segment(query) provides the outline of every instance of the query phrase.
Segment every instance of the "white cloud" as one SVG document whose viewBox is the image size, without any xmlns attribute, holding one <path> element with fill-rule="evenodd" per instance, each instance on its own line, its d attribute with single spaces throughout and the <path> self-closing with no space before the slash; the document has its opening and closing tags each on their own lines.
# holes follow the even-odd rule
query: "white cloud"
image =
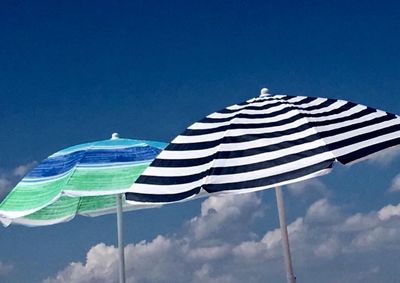
<svg viewBox="0 0 400 283">
<path fill-rule="evenodd" d="M 116 249 L 112 246 L 107 246 L 101 243 L 91 248 L 87 254 L 86 261 L 86 265 L 79 262 L 74 262 L 70 263 L 67 267 L 54 278 L 45 280 L 44 282 L 50 283 L 52 282 L 67 283 L 90 282 L 95 282 L 98 280 L 103 280 L 104 282 L 109 279 L 114 277 L 117 273 L 117 254 Z"/>
<path fill-rule="evenodd" d="M 233 254 L 237 257 L 241 257 L 249 259 L 265 258 L 267 259 L 279 257 L 281 256 L 281 233 L 280 228 L 276 228 L 276 229 L 269 231 L 264 235 L 260 241 L 245 241 L 239 244 L 233 248 Z M 291 244 L 301 237 L 301 234 L 305 232 L 305 228 L 303 218 L 298 218 L 287 227 L 290 240 Z"/>
<path fill-rule="evenodd" d="M 0 174 L 0 197 L 1 199 L 1 195 L 9 191 L 11 186 L 11 182 L 7 177 L 3 175 L 2 177 Z"/>
<path fill-rule="evenodd" d="M 287 186 L 288 190 L 293 196 L 297 196 L 309 194 L 315 196 L 326 196 L 329 192 L 327 186 L 320 180 L 316 178 L 312 178 L 304 181 L 291 184 Z"/>
<path fill-rule="evenodd" d="M 215 283 L 238 283 L 242 281 L 234 281 L 230 275 L 218 274 L 209 263 L 230 259 L 235 240 L 239 237 L 249 237 L 250 229 L 246 228 L 252 220 L 262 214 L 261 200 L 254 194 L 243 194 L 245 195 L 211 197 L 202 202 L 200 215 L 190 220 L 188 224 L 188 231 L 180 237 L 166 237 L 160 235 L 150 242 L 143 241 L 136 244 L 130 244 L 125 247 L 127 278 L 127 282 L 133 283 L 142 282 L 148 283 L 152 282 L 156 283 L 167 282 L 185 283 L 190 282 L 196 283 L 200 282 Z M 118 277 L 117 268 L 117 251 L 115 247 L 98 244 L 90 249 L 87 255 L 86 263 L 71 263 L 54 277 L 46 279 L 44 283 L 59 283 L 68 282 L 72 283 L 117 282 Z"/>
<path fill-rule="evenodd" d="M 212 196 L 204 201 L 201 206 L 201 215 L 190 220 L 190 230 L 194 235 L 195 239 L 200 240 L 207 240 L 209 237 L 214 238 L 221 236 L 221 234 L 229 234 L 234 238 L 242 237 L 243 234 L 248 234 L 249 230 L 247 227 L 250 225 L 252 219 L 254 219 L 263 215 L 263 210 L 260 199 L 254 194 L 243 194 L 239 195 Z"/>
<path fill-rule="evenodd" d="M 359 231 L 371 229 L 375 227 L 380 224 L 380 220 L 375 211 L 367 214 L 357 213 L 347 218 L 342 224 L 340 228 L 341 230 L 346 231 Z"/>
<path fill-rule="evenodd" d="M 328 223 L 336 221 L 340 216 L 339 208 L 338 207 L 331 204 L 330 204 L 326 198 L 317 201 L 312 204 L 308 209 L 306 213 L 306 217 L 307 221 L 313 222 Z"/>
<path fill-rule="evenodd" d="M 0 278 L 3 277 L 7 276 L 13 269 L 14 268 L 12 264 L 2 262 L 1 260 L 0 263 Z"/>
<path fill-rule="evenodd" d="M 13 171 L 13 175 L 19 178 L 21 178 L 25 176 L 33 167 L 37 165 L 37 163 L 38 162 L 35 161 L 22 165 L 17 166 Z"/>
<path fill-rule="evenodd" d="M 400 156 L 400 147 L 396 146 L 397 147 L 392 147 L 382 151 L 380 151 L 367 157 L 368 162 L 382 166 L 387 166 L 389 165 L 396 159 Z"/>
<path fill-rule="evenodd" d="M 398 206 L 388 205 L 384 207 L 378 211 L 378 215 L 379 219 L 384 220 L 382 221 L 387 220 L 394 216 L 400 216 L 400 204 L 396 205 Z"/>
<path fill-rule="evenodd" d="M 0 170 L 0 201 L 1 201 L 4 195 L 11 190 L 24 175 L 38 163 L 34 161 L 35 162 L 30 162 L 26 164 L 17 166 L 17 167 L 11 170 Z"/>
<path fill-rule="evenodd" d="M 261 234 L 255 233 L 251 224 L 255 217 L 262 215 L 263 209 L 260 198 L 253 194 L 246 195 L 213 197 L 203 201 L 199 215 L 190 220 L 183 233 L 170 237 L 160 235 L 151 241 L 143 241 L 136 244 L 130 244 L 125 247 L 127 278 L 127 283 L 237 283 L 242 282 L 251 283 L 274 282 L 279 278 L 283 281 L 281 236 L 279 226 Z M 300 270 L 302 275 L 312 268 L 318 270 L 319 277 L 313 280 L 311 275 L 306 282 L 320 282 L 319 278 L 326 278 L 326 283 L 345 282 L 376 282 L 376 276 L 384 278 L 387 267 L 395 265 L 394 261 L 384 260 L 389 252 L 396 256 L 400 246 L 400 218 L 396 217 L 398 206 L 387 206 L 377 211 L 347 215 L 341 209 L 324 198 L 311 204 L 304 216 L 299 217 L 288 225 L 288 229 L 295 270 Z M 69 283 L 117 282 L 118 278 L 117 248 L 103 244 L 98 244 L 90 249 L 84 263 L 79 262 L 71 263 L 53 277 L 46 279 L 44 283 Z M 346 266 L 346 279 L 341 278 L 332 266 L 341 266 L 342 262 L 350 262 Z M 371 270 L 371 278 L 360 277 L 360 269 Z"/>
<path fill-rule="evenodd" d="M 389 192 L 395 192 L 400 191 L 400 174 L 399 174 L 397 175 L 396 175 L 392 181 L 391 187 L 389 188 Z"/>
<path fill-rule="evenodd" d="M 388 247 L 388 245 L 393 244 L 400 244 L 399 236 L 400 228 L 391 228 L 383 227 L 379 226 L 372 229 L 373 230 L 364 231 L 355 237 L 352 243 L 355 247 L 364 249 L 369 250 L 380 249 L 384 246 Z"/>
<path fill-rule="evenodd" d="M 340 241 L 334 236 L 332 237 L 331 237 L 327 240 L 317 245 L 316 246 L 313 251 L 316 257 L 323 258 L 332 258 L 340 251 L 341 245 Z"/>
</svg>

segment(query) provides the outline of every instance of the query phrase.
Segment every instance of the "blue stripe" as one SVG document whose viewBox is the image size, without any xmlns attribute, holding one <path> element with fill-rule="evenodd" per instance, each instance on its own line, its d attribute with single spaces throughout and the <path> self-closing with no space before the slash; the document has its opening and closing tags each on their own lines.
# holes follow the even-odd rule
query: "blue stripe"
<svg viewBox="0 0 400 283">
<path fill-rule="evenodd" d="M 27 175 L 26 178 L 36 178 L 53 176 L 62 174 L 72 169 L 76 165 L 79 160 L 83 158 L 85 151 L 78 151 L 67 155 L 63 155 L 55 157 L 50 157 L 44 160 Z"/>
<path fill-rule="evenodd" d="M 146 161 L 155 158 L 162 150 L 148 146 L 138 146 L 129 148 L 108 150 L 106 149 L 91 149 L 86 152 L 84 156 L 80 162 L 82 164 L 97 164 L 114 163 L 131 162 Z"/>
<path fill-rule="evenodd" d="M 63 155 L 54 155 L 44 160 L 25 177 L 30 179 L 54 176 L 63 174 L 71 169 L 78 164 L 91 165 L 98 165 L 102 166 L 106 164 L 110 164 L 117 163 L 121 164 L 126 163 L 141 163 L 139 162 L 147 163 L 155 158 L 161 151 L 161 149 L 145 145 L 144 146 L 136 146 L 128 148 L 116 149 L 94 149 L 82 150 Z M 139 143 L 142 145 L 143 142 Z"/>
</svg>

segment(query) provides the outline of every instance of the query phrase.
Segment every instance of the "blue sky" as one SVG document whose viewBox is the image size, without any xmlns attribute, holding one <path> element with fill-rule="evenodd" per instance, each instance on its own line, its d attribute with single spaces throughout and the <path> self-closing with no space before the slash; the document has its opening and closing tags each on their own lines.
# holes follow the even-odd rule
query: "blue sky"
<svg viewBox="0 0 400 283">
<path fill-rule="evenodd" d="M 0 4 L 0 91 L 1 95 L 0 128 L 2 135 L 0 142 L 0 197 L 4 195 L 31 165 L 58 150 L 77 143 L 108 138 L 115 131 L 123 137 L 169 141 L 191 123 L 216 110 L 258 95 L 261 87 L 268 87 L 272 93 L 341 98 L 400 114 L 400 38 L 400 4 L 396 1 L 369 1 L 362 4 L 358 1 L 305 2 L 291 1 L 134 1 L 10 1 Z M 345 168 L 339 167 L 331 174 L 305 184 L 291 186 L 285 190 L 295 269 L 301 282 L 335 282 L 395 282 L 400 274 L 398 270 L 400 220 L 398 216 L 400 199 L 399 156 L 398 152 L 389 152 L 372 160 Z M 273 190 L 236 198 L 200 200 L 158 209 L 127 213 L 125 219 L 128 267 L 140 266 L 142 271 L 128 270 L 130 282 L 244 282 L 284 282 L 281 253 L 276 237 L 277 220 Z M 49 227 L 31 228 L 16 226 L 0 229 L 0 282 L 9 282 L 110 282 L 116 273 L 115 250 L 110 246 L 116 243 L 115 215 L 90 219 L 79 217 L 68 223 Z M 175 274 L 176 267 L 185 271 Z"/>
</svg>

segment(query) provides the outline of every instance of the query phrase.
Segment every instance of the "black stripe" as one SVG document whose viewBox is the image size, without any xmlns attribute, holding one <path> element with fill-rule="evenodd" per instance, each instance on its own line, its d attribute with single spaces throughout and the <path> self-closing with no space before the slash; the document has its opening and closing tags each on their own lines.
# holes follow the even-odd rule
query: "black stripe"
<svg viewBox="0 0 400 283">
<path fill-rule="evenodd" d="M 231 137 L 227 136 L 222 138 L 211 141 L 194 143 L 172 143 L 167 146 L 165 150 L 172 151 L 197 150 L 205 149 L 210 148 L 217 146 L 222 143 L 237 143 L 265 138 L 269 138 L 280 137 L 280 136 L 294 134 L 311 128 L 311 126 L 307 124 L 304 124 L 298 127 L 269 133 L 251 134 L 245 134 L 237 136 Z"/>
<path fill-rule="evenodd" d="M 272 167 L 303 159 L 309 157 L 326 152 L 327 152 L 326 147 L 322 146 L 317 148 L 308 150 L 301 152 L 295 154 L 287 155 L 270 160 L 262 161 L 255 163 L 244 165 L 233 166 L 219 167 L 208 169 L 202 172 L 194 174 L 182 176 L 155 176 L 143 175 L 135 182 L 141 184 L 139 183 L 158 185 L 172 185 L 183 184 L 192 182 L 197 181 L 209 175 L 220 175 L 231 174 L 255 171 L 255 170 L 272 168 Z"/>
<path fill-rule="evenodd" d="M 260 106 L 256 106 L 251 104 L 247 107 L 241 109 L 233 110 L 223 109 L 225 110 L 218 111 L 211 114 L 210 115 L 218 113 L 224 114 L 237 112 L 235 116 L 224 118 L 210 118 L 206 117 L 199 121 L 197 122 L 206 123 L 216 123 L 225 122 L 230 120 L 234 118 L 251 118 L 254 116 L 252 115 L 246 114 L 242 114 L 241 111 L 245 109 L 246 110 L 254 110 L 258 111 L 260 110 L 264 110 L 281 105 L 282 105 L 283 102 L 279 100 L 269 100 L 272 101 L 276 101 L 273 103 Z M 300 101 L 291 103 L 292 109 L 295 108 L 297 109 L 294 105 L 299 105 L 309 103 L 319 98 L 310 97 L 306 97 Z M 332 104 L 333 103 L 337 100 L 332 100 Z M 305 109 L 303 108 L 302 108 L 298 107 L 298 109 Z M 260 118 L 264 118 L 261 115 Z M 256 101 L 259 102 L 261 101 Z M 273 112 L 276 113 L 278 112 Z M 287 112 L 282 112 L 285 113 Z"/>
<path fill-rule="evenodd" d="M 197 150 L 210 148 L 214 147 L 218 145 L 222 142 L 223 138 L 215 140 L 203 142 L 193 143 L 181 143 L 183 144 L 175 143 L 171 143 L 167 148 L 168 150 L 173 151 Z M 349 116 L 339 118 L 331 120 L 327 120 L 315 122 L 310 122 L 310 125 L 315 126 L 324 126 L 332 124 L 340 123 L 346 121 L 351 120 L 365 116 L 374 112 L 377 110 L 369 108 L 356 113 Z M 249 135 L 237 136 L 241 139 L 236 139 L 236 137 L 226 137 L 226 139 L 233 139 L 229 143 L 240 143 L 245 141 L 249 141 L 259 139 L 264 134 L 253 134 Z M 392 114 L 387 115 L 395 118 L 396 116 Z M 228 143 L 225 139 L 224 142 Z"/>
<path fill-rule="evenodd" d="M 274 159 L 251 164 L 235 166 L 217 167 L 211 168 L 210 175 L 222 175 L 249 172 L 257 170 L 266 169 L 296 161 L 319 154 L 326 152 L 329 150 L 324 146 L 319 147 L 311 149 L 296 153 L 279 157 Z"/>
<path fill-rule="evenodd" d="M 309 124 L 306 123 L 297 127 L 284 130 L 267 133 L 253 134 L 247 134 L 245 133 L 242 135 L 231 137 L 223 137 L 219 139 L 215 140 L 211 142 L 185 143 L 179 144 L 181 143 L 172 143 L 167 146 L 166 150 L 176 151 L 187 150 L 197 150 L 211 148 L 211 144 L 215 146 L 219 145 L 221 143 L 239 143 L 239 142 L 255 140 L 265 138 L 274 138 L 286 135 L 294 134 L 312 128 Z M 239 140 L 240 137 L 244 138 L 241 140 Z"/>
<path fill-rule="evenodd" d="M 197 181 L 203 178 L 209 174 L 209 169 L 206 170 L 202 172 L 190 175 L 182 176 L 158 176 L 146 175 L 142 175 L 137 179 L 135 183 L 140 184 L 166 185 L 176 185 L 189 183 Z"/>
<path fill-rule="evenodd" d="M 125 193 L 126 199 L 131 201 L 144 202 L 151 202 L 155 203 L 168 202 L 172 202 L 182 200 L 188 198 L 197 194 L 200 192 L 200 188 L 195 188 L 195 189 L 181 193 L 173 194 L 154 195 L 150 194 L 134 193 Z"/>
<path fill-rule="evenodd" d="M 289 148 L 293 146 L 315 141 L 316 140 L 320 139 L 319 134 L 314 134 L 297 140 L 289 141 L 283 141 L 279 143 L 271 145 L 256 148 L 252 148 L 240 150 L 235 150 L 219 152 L 205 157 L 188 159 L 166 159 L 156 158 L 151 165 L 151 167 L 187 167 L 200 165 L 205 164 L 217 158 L 233 158 L 253 155 L 258 154 L 264 152 L 272 152 L 277 150 Z M 233 138 L 229 138 L 229 141 L 223 141 L 223 143 L 230 143 Z M 246 141 L 238 137 L 234 137 L 242 140 L 240 141 Z"/>
<path fill-rule="evenodd" d="M 334 150 L 336 149 L 345 147 L 360 142 L 365 141 L 381 136 L 395 132 L 400 131 L 400 125 L 395 125 L 393 126 L 392 126 L 381 129 L 363 134 L 352 137 L 339 141 L 333 143 L 327 144 L 327 146 L 330 150 Z"/>
<path fill-rule="evenodd" d="M 395 119 L 397 117 L 389 116 L 391 115 L 386 115 L 369 120 L 356 123 L 343 127 L 326 131 L 323 131 L 319 132 L 321 137 L 324 138 L 337 135 L 340 134 L 355 130 L 374 125 L 380 126 L 378 124 Z"/>
<path fill-rule="evenodd" d="M 283 120 L 273 122 L 261 123 L 234 123 L 213 128 L 205 129 L 188 129 L 183 132 L 180 136 L 193 136 L 210 134 L 214 133 L 221 132 L 228 130 L 243 129 L 251 129 L 264 128 L 280 126 L 290 123 L 294 122 L 303 118 L 302 114 L 297 114 L 293 116 Z M 289 111 L 284 111 L 287 112 Z"/>
<path fill-rule="evenodd" d="M 209 184 L 202 186 L 208 193 L 212 193 L 229 190 L 236 190 L 253 188 L 270 186 L 275 184 L 294 179 L 298 178 L 329 168 L 333 167 L 334 160 L 332 159 L 313 165 L 299 169 L 286 173 L 278 174 L 271 177 L 267 177 L 253 180 L 233 183 L 215 184 Z"/>
<path fill-rule="evenodd" d="M 366 116 L 377 111 L 374 109 L 369 107 L 367 108 L 362 110 L 358 112 L 348 116 L 338 118 L 331 120 L 316 121 L 310 122 L 314 125 L 312 126 L 324 126 L 336 123 L 339 123 L 352 120 Z"/>
<path fill-rule="evenodd" d="M 198 122 L 205 123 L 217 123 L 226 122 L 236 118 L 258 119 L 269 118 L 274 117 L 278 115 L 284 114 L 292 110 L 298 110 L 309 111 L 316 110 L 322 108 L 327 107 L 336 102 L 338 100 L 333 100 L 329 99 L 318 105 L 310 106 L 306 108 L 300 107 L 296 107 L 297 104 L 302 104 L 306 102 L 302 102 L 305 100 L 307 100 L 306 103 L 311 102 L 316 99 L 314 98 L 310 99 L 305 99 L 301 101 L 294 103 L 286 105 L 286 107 L 280 110 L 271 113 L 257 114 L 250 114 L 242 113 L 238 110 L 237 114 L 231 117 L 223 118 L 210 118 L 206 117 Z M 253 107 L 246 107 L 246 110 L 255 110 L 259 111 L 274 107 L 279 106 L 283 104 L 280 100 L 275 103 L 263 106 Z"/>
<path fill-rule="evenodd" d="M 331 110 L 328 112 L 323 111 L 323 112 L 313 114 L 309 113 L 304 113 L 302 114 L 306 117 L 311 117 L 315 118 L 322 117 L 339 114 L 349 110 L 352 108 L 357 106 L 357 104 L 350 102 L 345 102 L 347 103 L 343 105 L 338 108 Z M 308 109 L 305 110 L 308 111 Z"/>
<path fill-rule="evenodd" d="M 301 119 L 305 117 L 326 117 L 331 115 L 335 115 L 348 110 L 355 106 L 350 103 L 342 106 L 336 109 L 326 112 L 313 114 L 305 113 L 299 113 L 293 116 L 279 121 L 262 123 L 234 123 L 213 128 L 207 129 L 188 129 L 183 132 L 180 136 L 194 136 L 203 135 L 226 131 L 226 130 L 243 129 L 267 128 L 269 127 L 282 126 L 295 121 Z M 234 117 L 229 118 L 228 120 L 233 120 L 235 118 L 262 119 L 275 117 L 279 115 L 285 114 L 297 108 L 293 107 L 287 107 L 280 110 L 272 113 L 262 114 L 239 114 Z M 327 101 L 321 104 L 329 104 L 320 108 L 328 107 L 333 101 Z M 313 106 L 312 108 L 317 106 Z M 307 107 L 307 111 L 309 110 Z"/>
<path fill-rule="evenodd" d="M 228 107 L 223 109 L 222 109 L 216 112 L 219 113 L 226 114 L 233 113 L 237 111 L 240 111 L 241 109 L 237 109 L 233 110 L 232 109 L 228 109 Z M 242 109 L 246 109 L 247 107 L 251 106 L 251 103 L 250 103 L 246 101 L 242 102 L 234 105 L 241 106 L 246 106 L 243 108 Z M 232 106 L 234 106 L 233 104 Z"/>
<path fill-rule="evenodd" d="M 287 149 L 294 146 L 300 145 L 320 139 L 318 135 L 315 134 L 310 136 L 296 140 L 290 141 L 283 141 L 279 143 L 271 145 L 263 146 L 255 148 L 251 148 L 239 150 L 222 151 L 218 152 L 217 158 L 229 159 L 230 158 L 236 158 L 250 156 L 268 152 L 273 152 L 278 150 Z M 328 148 L 325 149 L 328 151 Z"/>
<path fill-rule="evenodd" d="M 400 137 L 391 140 L 376 144 L 360 149 L 345 155 L 339 157 L 338 160 L 339 161 L 343 164 L 347 164 L 356 160 L 360 159 L 377 152 L 400 144 Z"/>
</svg>

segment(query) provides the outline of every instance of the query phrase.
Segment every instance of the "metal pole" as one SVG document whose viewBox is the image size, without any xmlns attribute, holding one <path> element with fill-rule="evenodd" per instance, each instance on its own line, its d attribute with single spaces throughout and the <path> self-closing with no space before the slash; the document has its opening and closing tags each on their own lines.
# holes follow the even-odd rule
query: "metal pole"
<svg viewBox="0 0 400 283">
<path fill-rule="evenodd" d="M 296 283 L 296 278 L 294 275 L 290 251 L 288 235 L 286 222 L 285 217 L 285 211 L 284 202 L 282 194 L 281 188 L 282 187 L 278 186 L 275 189 L 278 209 L 279 219 L 281 231 L 282 240 L 282 244 L 284 255 L 285 264 L 287 275 L 287 282 L 290 283 Z"/>
<path fill-rule="evenodd" d="M 125 259 L 124 254 L 123 233 L 123 217 L 122 198 L 122 194 L 117 194 L 116 196 L 117 210 L 117 221 L 118 241 L 119 261 L 119 282 L 121 283 L 125 283 Z"/>
</svg>

